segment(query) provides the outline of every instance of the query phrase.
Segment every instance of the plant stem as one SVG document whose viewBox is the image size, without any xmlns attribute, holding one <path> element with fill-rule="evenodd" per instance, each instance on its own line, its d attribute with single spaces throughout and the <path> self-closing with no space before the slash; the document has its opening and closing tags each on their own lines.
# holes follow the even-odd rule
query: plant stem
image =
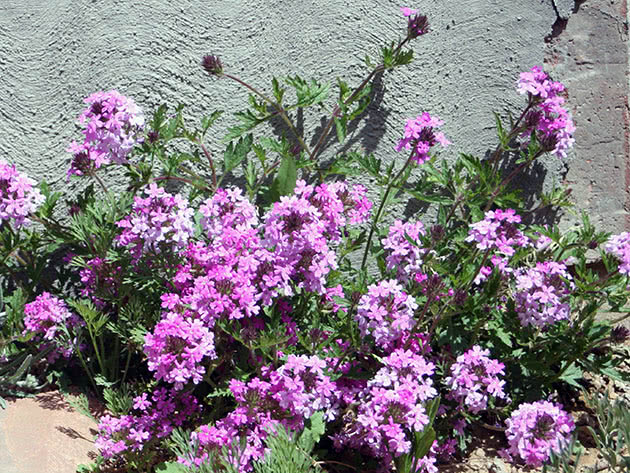
<svg viewBox="0 0 630 473">
<path fill-rule="evenodd" d="M 411 154 L 405 163 L 405 164 L 393 179 L 389 183 L 387 187 L 371 226 L 366 245 L 360 269 L 362 272 L 365 268 L 370 247 L 374 232 L 377 226 L 391 191 L 396 181 L 400 178 L 411 162 Z"/>
<path fill-rule="evenodd" d="M 328 121 L 315 146 L 312 153 L 311 158 L 312 159 L 316 158 L 318 154 L 322 152 L 322 147 L 326 138 L 330 132 L 334 119 L 341 110 L 340 106 L 336 105 Z M 376 74 L 385 71 L 385 66 L 383 62 L 373 69 L 370 73 L 343 103 L 344 106 L 350 103 L 363 90 Z M 400 50 L 411 38 L 408 36 L 400 42 L 394 50 L 392 54 L 396 55 Z"/>
<path fill-rule="evenodd" d="M 213 188 L 216 192 L 217 186 L 217 178 L 214 163 L 211 155 L 203 143 L 202 143 L 200 139 L 198 143 L 199 144 L 201 148 L 208 160 L 211 170 L 212 174 L 212 178 Z"/>
<path fill-rule="evenodd" d="M 266 95 L 239 78 L 230 74 L 223 73 L 224 76 L 235 81 L 252 92 L 257 95 L 274 108 L 280 115 L 283 120 L 293 133 L 302 147 L 312 159 L 313 155 L 308 146 L 304 141 L 301 135 L 297 131 L 281 105 L 270 98 Z"/>
</svg>

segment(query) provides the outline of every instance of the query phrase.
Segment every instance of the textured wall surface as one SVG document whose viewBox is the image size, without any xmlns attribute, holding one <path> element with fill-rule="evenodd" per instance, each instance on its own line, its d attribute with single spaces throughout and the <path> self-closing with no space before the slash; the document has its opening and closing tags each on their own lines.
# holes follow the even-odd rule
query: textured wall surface
<svg viewBox="0 0 630 473">
<path fill-rule="evenodd" d="M 205 53 L 220 54 L 226 69 L 265 89 L 272 77 L 297 73 L 304 76 L 331 79 L 340 74 L 356 85 L 364 75 L 359 59 L 379 45 L 403 34 L 405 23 L 396 0 L 182 0 L 0 0 L 0 156 L 23 167 L 32 176 L 63 186 L 68 161 L 67 144 L 78 137 L 74 122 L 82 107 L 82 98 L 97 90 L 114 88 L 131 97 L 147 111 L 162 102 L 184 104 L 191 121 L 217 108 L 232 112 L 242 108 L 247 94 L 232 82 L 208 78 L 198 65 Z M 503 112 L 524 102 L 514 89 L 519 72 L 544 61 L 570 88 L 571 104 L 583 142 L 566 162 L 551 158 L 527 183 L 535 191 L 553 179 L 569 179 L 581 205 L 595 212 L 604 224 L 617 228 L 629 226 L 626 217 L 628 168 L 627 135 L 627 81 L 626 0 L 571 1 L 567 0 L 445 0 L 414 4 L 430 17 L 432 33 L 412 43 L 417 57 L 413 64 L 377 79 L 374 103 L 367 112 L 368 128 L 359 127 L 350 142 L 390 160 L 405 119 L 427 110 L 445 119 L 444 131 L 454 144 L 444 155 L 448 158 L 459 152 L 485 153 L 495 146 L 492 110 Z M 219 139 L 232 121 L 227 112 L 208 145 L 215 153 L 222 149 Z M 318 126 L 323 115 L 313 108 L 304 119 L 307 137 Z M 596 122 L 602 127 L 599 132 L 586 132 L 584 125 Z"/>
</svg>

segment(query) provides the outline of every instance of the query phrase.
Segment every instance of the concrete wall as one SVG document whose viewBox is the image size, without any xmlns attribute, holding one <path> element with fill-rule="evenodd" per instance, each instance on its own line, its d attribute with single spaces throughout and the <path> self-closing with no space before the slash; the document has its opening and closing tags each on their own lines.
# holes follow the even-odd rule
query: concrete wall
<svg viewBox="0 0 630 473">
<path fill-rule="evenodd" d="M 161 102 L 186 104 L 191 121 L 217 108 L 232 112 L 242 108 L 247 94 L 227 80 L 211 80 L 199 67 L 200 58 L 206 53 L 220 54 L 227 69 L 260 87 L 267 87 L 271 77 L 297 73 L 306 77 L 327 78 L 343 75 L 355 84 L 364 76 L 359 59 L 378 45 L 402 35 L 405 25 L 395 0 L 176 0 L 0 0 L 0 155 L 35 176 L 63 186 L 69 157 L 64 151 L 70 140 L 79 138 L 74 122 L 82 107 L 82 98 L 97 90 L 115 88 L 149 111 Z M 543 61 L 556 78 L 567 83 L 578 130 L 576 152 L 563 162 L 548 157 L 527 184 L 535 191 L 553 180 L 567 180 L 573 187 L 578 204 L 611 230 L 630 229 L 627 210 L 630 169 L 628 165 L 628 107 L 627 0 L 594 0 L 575 2 L 568 0 L 444 0 L 413 4 L 429 17 L 433 32 L 412 44 L 417 57 L 412 65 L 378 79 L 375 100 L 367 115 L 371 125 L 351 136 L 351 142 L 389 160 L 395 156 L 392 149 L 400 136 L 405 119 L 427 110 L 445 119 L 444 130 L 454 144 L 444 155 L 447 160 L 462 151 L 482 155 L 495 146 L 492 111 L 504 112 L 523 103 L 514 86 L 519 72 Z M 218 141 L 231 122 L 228 112 L 208 144 L 215 153 L 223 149 Z M 319 125 L 322 114 L 314 109 L 304 118 L 307 136 Z"/>
</svg>

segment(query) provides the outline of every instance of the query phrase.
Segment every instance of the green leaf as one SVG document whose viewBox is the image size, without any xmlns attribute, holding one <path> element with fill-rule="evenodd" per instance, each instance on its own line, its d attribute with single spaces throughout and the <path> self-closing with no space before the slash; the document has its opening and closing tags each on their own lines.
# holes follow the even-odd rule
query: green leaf
<svg viewBox="0 0 630 473">
<path fill-rule="evenodd" d="M 278 80 L 274 77 L 272 80 L 273 93 L 275 98 L 278 105 L 281 105 L 285 90 L 284 88 L 280 87 Z"/>
<path fill-rule="evenodd" d="M 228 129 L 227 135 L 223 138 L 222 142 L 229 142 L 240 137 L 268 119 L 273 115 L 269 114 L 261 116 L 256 115 L 250 110 L 236 112 L 235 115 L 239 120 L 242 123 Z"/>
<path fill-rule="evenodd" d="M 424 458 L 429 451 L 436 437 L 436 433 L 433 427 L 427 427 L 421 432 L 416 432 L 415 437 L 414 456 L 418 459 Z"/>
<path fill-rule="evenodd" d="M 326 424 L 323 418 L 323 412 L 315 412 L 310 418 L 306 420 L 305 425 L 304 431 L 300 434 L 300 440 L 306 441 L 307 445 L 311 448 L 317 443 L 324 434 L 326 429 Z"/>
<path fill-rule="evenodd" d="M 341 144 L 344 142 L 347 135 L 347 118 L 344 116 L 340 118 L 335 117 L 334 120 L 336 128 L 337 136 L 339 143 Z"/>
<path fill-rule="evenodd" d="M 271 191 L 271 196 L 272 202 L 278 201 L 281 196 L 285 196 L 291 194 L 295 187 L 297 179 L 297 170 L 294 158 L 290 155 L 286 155 L 283 159 L 281 163 L 276 176 L 272 184 Z"/>
<path fill-rule="evenodd" d="M 574 362 L 566 369 L 558 379 L 565 382 L 568 384 L 577 388 L 582 388 L 578 381 L 583 379 L 583 374 L 581 369 Z"/>
<path fill-rule="evenodd" d="M 229 173 L 238 166 L 252 149 L 253 139 L 252 133 L 244 137 L 239 139 L 235 147 L 232 141 L 227 147 L 224 153 L 224 159 L 223 163 L 224 173 Z"/>
<path fill-rule="evenodd" d="M 327 98 L 329 94 L 330 86 L 329 84 L 321 84 L 312 78 L 310 83 L 296 75 L 295 77 L 288 77 L 285 82 L 295 88 L 297 97 L 297 102 L 294 107 L 307 107 L 316 104 L 322 104 Z"/>
<path fill-rule="evenodd" d="M 202 131 L 204 135 L 207 131 L 216 121 L 223 114 L 223 110 L 216 110 L 211 115 L 202 118 Z"/>
<path fill-rule="evenodd" d="M 155 467 L 155 471 L 163 473 L 185 473 L 189 471 L 185 465 L 175 462 L 164 462 L 159 464 Z"/>
</svg>

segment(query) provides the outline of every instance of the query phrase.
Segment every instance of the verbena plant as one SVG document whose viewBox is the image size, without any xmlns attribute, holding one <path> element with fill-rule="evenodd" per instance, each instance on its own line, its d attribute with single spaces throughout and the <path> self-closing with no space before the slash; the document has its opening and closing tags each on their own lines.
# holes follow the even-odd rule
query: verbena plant
<svg viewBox="0 0 630 473">
<path fill-rule="evenodd" d="M 209 131 L 222 112 L 212 112 L 194 129 L 185 123 L 181 105 L 173 113 L 161 105 L 148 122 L 133 100 L 114 91 L 91 94 L 78 121 L 84 141 L 71 143 L 69 177 L 87 182 L 79 197 L 66 201 L 44 183 L 37 185 L 10 163 L 0 162 L 0 242 L 4 292 L 25 295 L 24 317 L 13 316 L 2 332 L 12 357 L 26 341 L 28 350 L 47 353 L 50 372 L 87 375 L 93 391 L 104 396 L 111 413 L 101 418 L 96 443 L 102 456 L 92 469 L 112 462 L 133 471 L 271 471 L 299 469 L 437 471 L 437 462 L 447 462 L 466 448 L 471 423 L 505 431 L 512 460 L 538 466 L 565 449 L 575 424 L 556 399 L 580 387 L 584 370 L 619 378 L 617 345 L 628 333 L 615 325 L 627 316 L 630 235 L 598 232 L 584 215 L 582 226 L 561 232 L 555 225 L 534 225 L 537 214 L 568 205 L 568 193 L 561 188 L 539 195 L 537 208 L 527 208 L 515 182 L 545 154 L 561 160 L 573 144 L 574 123 L 564 106 L 563 86 L 537 67 L 521 74 L 516 87 L 526 100 L 521 111 L 505 117 L 496 116 L 498 145 L 486 160 L 463 153 L 450 165 L 436 154 L 451 143 L 439 129 L 443 121 L 426 111 L 407 121 L 396 149 L 400 154 L 388 163 L 357 150 L 332 154 L 334 140 L 341 144 L 369 106 L 373 78 L 412 62 L 411 41 L 429 32 L 427 17 L 403 7 L 408 27 L 403 39 L 381 47 L 378 61 L 366 57 L 367 78 L 354 88 L 341 78 L 332 97 L 330 83 L 295 76 L 272 81 L 269 93 L 258 89 L 226 70 L 217 56 L 205 56 L 201 66 L 214 78 L 233 81 L 249 90 L 248 108 L 236 114 L 239 123 L 228 131 L 223 157 L 212 156 L 206 145 Z M 431 224 L 414 217 L 385 223 L 388 210 L 410 198 L 434 205 L 436 218 Z M 294 123 L 295 115 L 315 105 L 329 112 L 324 127 L 313 136 L 305 136 Z M 381 191 L 378 202 L 369 201 L 366 189 L 352 178 L 367 175 Z M 111 168 L 123 168 L 126 182 L 109 191 L 104 174 Z M 266 121 L 286 127 L 283 136 L 256 135 Z M 620 315 L 613 322 L 595 319 L 602 306 Z M 591 252 L 598 253 L 606 270 L 599 274 L 589 264 Z M 245 188 L 228 185 L 239 178 Z"/>
</svg>

